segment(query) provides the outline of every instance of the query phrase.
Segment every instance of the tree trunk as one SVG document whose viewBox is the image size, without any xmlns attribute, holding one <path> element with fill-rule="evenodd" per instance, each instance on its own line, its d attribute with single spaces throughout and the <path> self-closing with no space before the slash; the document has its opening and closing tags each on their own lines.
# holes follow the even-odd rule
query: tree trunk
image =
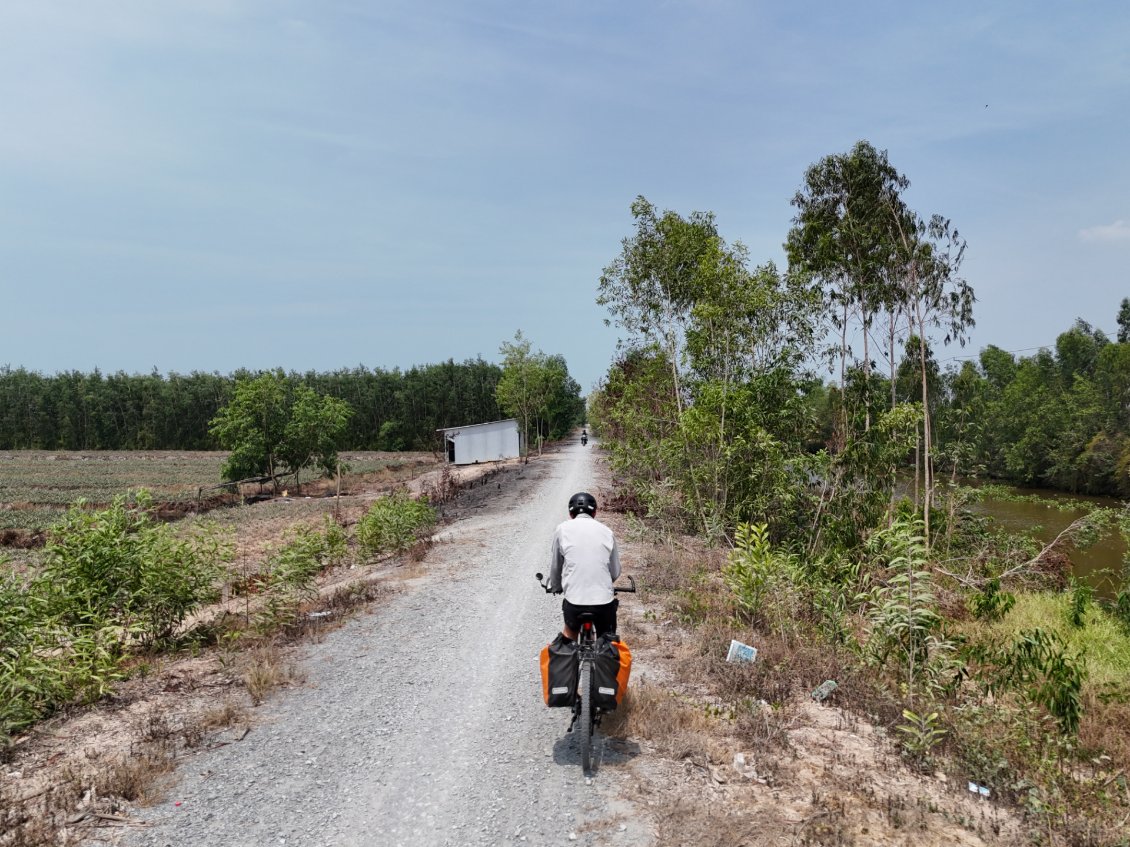
<svg viewBox="0 0 1130 847">
<path fill-rule="evenodd" d="M 924 515 L 924 527 L 926 547 L 929 551 L 930 543 L 930 512 L 932 504 L 932 495 L 933 479 L 931 459 L 931 418 L 928 400 L 927 359 L 924 322 L 922 317 L 920 304 L 916 304 L 916 315 L 918 319 L 920 364 L 923 410 L 923 449 Z"/>
<path fill-rule="evenodd" d="M 895 347 L 897 315 L 893 310 L 890 314 L 889 337 L 891 408 L 893 410 L 897 404 L 896 381 L 896 351 Z"/>
</svg>

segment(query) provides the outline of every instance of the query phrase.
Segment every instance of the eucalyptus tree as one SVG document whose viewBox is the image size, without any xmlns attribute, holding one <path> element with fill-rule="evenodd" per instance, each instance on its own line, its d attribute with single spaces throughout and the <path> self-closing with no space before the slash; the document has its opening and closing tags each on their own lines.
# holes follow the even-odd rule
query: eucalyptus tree
<svg viewBox="0 0 1130 847">
<path fill-rule="evenodd" d="M 503 357 L 502 374 L 495 389 L 496 401 L 504 413 L 513 415 L 522 426 L 524 443 L 528 452 L 530 426 L 533 422 L 542 404 L 545 387 L 541 372 L 541 353 L 532 353 L 532 343 L 518 330 L 515 334 L 513 342 L 503 342 L 500 346 L 500 353 Z"/>
<path fill-rule="evenodd" d="M 900 282 L 899 295 L 910 318 L 912 327 L 918 338 L 920 379 L 923 414 L 922 454 L 924 538 L 930 544 L 930 512 L 932 505 L 934 483 L 932 457 L 932 418 L 930 406 L 930 352 L 927 339 L 932 330 L 944 331 L 943 344 L 958 343 L 964 347 L 967 332 L 974 324 L 972 309 L 975 297 L 972 287 L 959 274 L 967 244 L 948 219 L 936 214 L 926 221 L 900 203 L 891 203 L 891 217 L 899 248 L 896 254 Z"/>
<path fill-rule="evenodd" d="M 1058 336 L 1055 343 L 1057 364 L 1059 364 L 1065 389 L 1070 389 L 1076 376 L 1088 377 L 1093 373 L 1101 348 L 1110 343 L 1105 334 L 1082 319 L 1077 319 L 1072 328 Z"/>
<path fill-rule="evenodd" d="M 868 398 L 871 367 L 870 336 L 876 314 L 887 312 L 892 406 L 897 401 L 895 363 L 900 320 L 905 319 L 907 333 L 917 336 L 922 406 L 925 537 L 929 543 L 932 486 L 928 338 L 932 331 L 944 330 L 944 343 L 964 342 L 966 332 L 972 324 L 973 289 L 958 275 L 967 245 L 949 221 L 938 214 L 924 220 L 905 203 L 902 195 L 910 181 L 892 166 L 885 151 L 878 151 L 869 143 L 861 140 L 846 154 L 828 156 L 806 170 L 804 185 L 792 201 L 798 211 L 786 243 L 791 270 L 811 274 L 822 283 L 832 319 L 840 332 L 840 363 L 841 397 L 845 396 L 849 357 L 848 334 L 850 321 L 857 320 L 863 341 L 863 398 Z M 864 415 L 864 430 L 871 428 L 869 402 Z M 841 413 L 842 426 L 847 429 L 846 406 Z"/>
<path fill-rule="evenodd" d="M 560 354 L 548 355 L 539 350 L 534 353 L 531 343 L 519 329 L 512 342 L 505 342 L 499 347 L 503 360 L 501 374 L 495 389 L 496 401 L 502 410 L 518 419 L 528 448 L 531 426 L 537 435 L 540 453 L 542 436 L 556 437 L 563 434 L 580 420 L 584 413 L 584 404 L 580 396 L 580 385 L 569 375 L 566 360 Z"/>
<path fill-rule="evenodd" d="M 858 321 L 863 343 L 862 368 L 865 383 L 869 381 L 872 367 L 871 332 L 876 316 L 885 309 L 888 315 L 889 356 L 892 386 L 896 359 L 897 323 L 903 303 L 897 286 L 898 242 L 890 215 L 903 213 L 902 193 L 910 182 L 890 164 L 886 151 L 877 151 L 868 141 L 859 141 L 848 153 L 828 155 L 806 170 L 803 185 L 791 201 L 797 212 L 785 245 L 791 271 L 811 274 L 821 284 L 831 319 L 840 333 L 839 351 L 841 395 L 845 392 L 851 351 L 848 338 L 853 319 Z M 865 429 L 871 425 L 870 406 L 865 411 Z"/>
<path fill-rule="evenodd" d="M 694 305 L 704 285 L 704 275 L 712 272 L 720 252 L 719 237 L 713 213 L 693 212 L 688 219 L 670 211 L 659 214 L 654 205 L 639 195 L 632 204 L 631 211 L 636 223 L 636 233 L 622 240 L 622 251 L 604 270 L 600 278 L 597 303 L 608 308 L 614 322 L 629 334 L 629 346 L 642 347 L 654 345 L 665 354 L 672 376 L 673 399 L 679 413 L 684 408 L 686 399 L 683 370 L 686 364 L 685 341 Z"/>
<path fill-rule="evenodd" d="M 613 371 L 597 406 L 596 419 L 614 422 L 647 461 L 650 477 L 642 483 L 654 503 L 676 503 L 691 516 L 698 529 L 720 538 L 752 502 L 749 482 L 768 465 L 781 469 L 799 439 L 781 444 L 798 415 L 780 417 L 800 395 L 793 374 L 815 338 L 813 292 L 803 275 L 781 275 L 772 263 L 750 270 L 748 251 L 740 242 L 730 245 L 719 234 L 712 213 L 695 213 L 686 218 L 670 210 L 661 214 L 641 196 L 631 205 L 637 232 L 623 241 L 621 254 L 603 271 L 598 300 L 628 337 L 620 339 L 626 353 Z M 612 399 L 647 396 L 646 409 L 664 412 L 633 416 L 632 406 Z M 656 366 L 666 368 L 667 378 L 659 380 Z M 670 392 L 662 401 L 655 394 L 656 389 Z"/>
</svg>

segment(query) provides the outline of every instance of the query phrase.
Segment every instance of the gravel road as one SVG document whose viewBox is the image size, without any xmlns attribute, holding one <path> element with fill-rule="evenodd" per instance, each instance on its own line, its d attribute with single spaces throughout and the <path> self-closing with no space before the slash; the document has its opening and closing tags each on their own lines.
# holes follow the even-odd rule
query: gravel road
<svg viewBox="0 0 1130 847">
<path fill-rule="evenodd" d="M 595 487 L 593 450 L 574 443 L 529 465 L 471 515 L 445 527 L 423 566 L 426 576 L 301 651 L 302 687 L 277 695 L 257 711 L 259 722 L 244 740 L 185 760 L 165 802 L 137 812 L 150 826 L 129 834 L 126 843 L 135 847 L 202 845 L 505 845 L 647 845 L 652 838 L 624 798 L 630 793 L 627 754 L 598 739 L 596 772 L 589 782 L 583 776 L 564 710 L 546 709 L 541 698 L 538 652 L 560 627 L 560 600 L 544 594 L 532 574 L 545 568 L 553 527 L 565 517 L 569 494 Z M 629 598 L 620 614 L 632 614 Z"/>
</svg>

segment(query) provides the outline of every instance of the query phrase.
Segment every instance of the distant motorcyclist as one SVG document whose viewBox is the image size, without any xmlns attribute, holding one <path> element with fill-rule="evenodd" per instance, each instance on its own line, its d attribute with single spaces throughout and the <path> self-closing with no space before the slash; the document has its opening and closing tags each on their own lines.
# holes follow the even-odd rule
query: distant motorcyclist
<svg viewBox="0 0 1130 847">
<path fill-rule="evenodd" d="M 586 446 L 588 439 L 587 430 L 583 428 L 581 436 L 581 442 L 582 446 Z"/>
</svg>

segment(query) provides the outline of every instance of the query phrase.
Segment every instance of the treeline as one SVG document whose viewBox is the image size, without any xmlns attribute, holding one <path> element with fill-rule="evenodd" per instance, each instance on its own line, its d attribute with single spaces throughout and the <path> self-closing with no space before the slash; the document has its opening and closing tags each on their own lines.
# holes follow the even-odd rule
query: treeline
<svg viewBox="0 0 1130 847">
<path fill-rule="evenodd" d="M 22 368 L 0 367 L 0 449 L 119 450 L 219 450 L 208 424 L 231 399 L 237 382 L 260 374 L 242 369 L 229 375 L 195 372 L 185 375 L 65 372 L 49 376 Z M 412 367 L 406 371 L 359 367 L 323 373 L 285 374 L 290 385 L 306 385 L 319 395 L 344 400 L 354 410 L 342 441 L 342 449 L 365 450 L 433 449 L 438 428 L 490 421 L 504 417 L 495 396 L 503 368 L 480 359 Z M 544 423 L 546 430 L 568 426 L 557 420 Z M 576 415 L 576 403 L 565 405 L 567 414 Z"/>
<path fill-rule="evenodd" d="M 956 366 L 941 368 L 927 343 L 924 372 L 921 366 L 919 337 L 911 335 L 892 378 L 855 364 L 847 369 L 842 392 L 838 384 L 811 385 L 805 392 L 808 412 L 817 425 L 810 434 L 812 450 L 838 441 L 842 424 L 863 429 L 867 416 L 904 403 L 922 403 L 923 381 L 933 427 L 930 441 L 936 472 L 948 478 L 985 478 L 1027 487 L 1046 487 L 1073 493 L 1130 497 L 1130 299 L 1126 299 L 1119 314 L 1118 341 L 1081 319 L 1057 338 L 1054 346 L 1021 358 L 992 344 Z M 904 465 L 921 469 L 924 447 L 920 437 Z"/>
<path fill-rule="evenodd" d="M 977 361 L 967 361 L 937 378 L 941 389 L 938 393 L 939 449 L 949 466 L 964 474 L 984 475 L 1023 485 L 1047 486 L 1072 492 L 1130 497 L 1130 300 L 1124 300 L 1119 317 L 1118 342 L 1081 320 L 1057 338 L 1054 347 L 1020 358 L 993 345 L 983 349 Z"/>
</svg>

